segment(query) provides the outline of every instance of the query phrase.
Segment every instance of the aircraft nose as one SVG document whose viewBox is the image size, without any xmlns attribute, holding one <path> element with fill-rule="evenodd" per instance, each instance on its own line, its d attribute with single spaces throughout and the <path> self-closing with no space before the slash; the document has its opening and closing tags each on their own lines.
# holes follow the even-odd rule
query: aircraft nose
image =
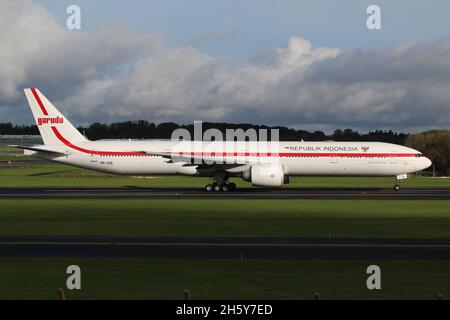
<svg viewBox="0 0 450 320">
<path fill-rule="evenodd" d="M 424 157 L 424 162 L 425 162 L 424 166 L 425 165 L 424 169 L 425 169 L 431 166 L 432 165 L 432 161 L 426 157 Z"/>
</svg>

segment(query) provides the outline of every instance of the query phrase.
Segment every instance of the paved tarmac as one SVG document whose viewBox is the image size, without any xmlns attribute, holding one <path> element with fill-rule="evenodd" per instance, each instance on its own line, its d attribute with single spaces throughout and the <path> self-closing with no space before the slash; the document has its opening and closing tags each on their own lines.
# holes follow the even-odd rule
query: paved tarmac
<svg viewBox="0 0 450 320">
<path fill-rule="evenodd" d="M 285 188 L 281 189 L 259 188 L 244 188 L 229 192 L 208 192 L 201 188 L 140 188 L 131 187 L 127 188 L 0 188 L 0 199 L 12 198 L 31 199 L 41 198 L 45 199 L 52 198 L 83 198 L 106 199 L 128 198 L 155 199 L 212 199 L 216 198 L 225 199 L 379 199 L 402 200 L 450 200 L 450 188 L 405 188 L 398 191 L 386 188 Z"/>
<path fill-rule="evenodd" d="M 379 259 L 388 260 L 450 260 L 450 240 L 443 240 L 407 239 L 403 240 L 389 239 L 324 239 L 282 238 L 212 238 L 202 237 L 194 238 L 172 237 L 131 238 L 103 237 L 38 237 L 2 236 L 0 240 L 0 256 L 5 257 L 127 257 L 199 259 L 278 259 L 373 260 Z"/>
</svg>

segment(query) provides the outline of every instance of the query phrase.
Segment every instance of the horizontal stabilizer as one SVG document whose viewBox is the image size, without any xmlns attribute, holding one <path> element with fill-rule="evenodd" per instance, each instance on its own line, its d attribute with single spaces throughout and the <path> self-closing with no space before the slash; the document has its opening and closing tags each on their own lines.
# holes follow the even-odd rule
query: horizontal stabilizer
<svg viewBox="0 0 450 320">
<path fill-rule="evenodd" d="M 34 151 L 37 152 L 43 152 L 61 156 L 66 156 L 69 154 L 64 152 L 54 150 L 47 148 L 41 147 L 27 146 L 13 145 L 9 145 L 9 147 L 13 147 L 21 149 Z"/>
</svg>

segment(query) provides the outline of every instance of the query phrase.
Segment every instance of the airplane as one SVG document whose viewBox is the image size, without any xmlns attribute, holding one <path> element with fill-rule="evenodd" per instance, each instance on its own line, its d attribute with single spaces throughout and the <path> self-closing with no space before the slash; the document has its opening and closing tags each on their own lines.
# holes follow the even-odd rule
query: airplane
<svg viewBox="0 0 450 320">
<path fill-rule="evenodd" d="M 296 176 L 394 176 L 397 182 L 394 187 L 397 192 L 400 188 L 400 181 L 407 178 L 408 174 L 428 168 L 433 163 L 417 150 L 399 145 L 377 142 L 337 142 L 331 141 L 317 142 L 295 141 L 276 142 L 246 141 L 226 141 L 226 149 L 223 141 L 149 140 L 102 140 L 90 141 L 77 130 L 37 88 L 28 88 L 24 90 L 44 145 L 22 146 L 14 145 L 24 150 L 25 154 L 61 163 L 102 172 L 123 175 L 181 175 L 210 177 L 212 181 L 204 188 L 208 191 L 230 191 L 236 189 L 236 184 L 228 181 L 230 177 L 239 177 L 255 186 L 262 187 L 282 187 L 289 182 L 289 177 Z"/>
</svg>

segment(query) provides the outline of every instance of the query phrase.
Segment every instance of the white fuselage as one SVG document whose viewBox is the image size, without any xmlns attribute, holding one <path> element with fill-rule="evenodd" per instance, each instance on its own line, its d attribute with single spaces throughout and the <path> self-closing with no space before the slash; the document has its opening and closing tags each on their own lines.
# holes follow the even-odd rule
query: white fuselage
<svg viewBox="0 0 450 320">
<path fill-rule="evenodd" d="M 282 167 L 286 176 L 397 176 L 422 170 L 430 166 L 431 162 L 416 150 L 406 147 L 394 144 L 375 142 L 279 142 L 268 147 L 264 141 L 264 148 L 259 148 L 260 142 L 233 142 L 225 148 L 223 142 L 203 142 L 151 140 L 100 140 L 86 142 L 75 145 L 68 143 L 62 145 L 46 146 L 65 153 L 65 156 L 50 156 L 44 153 L 38 152 L 37 156 L 58 162 L 108 173 L 131 175 L 202 175 L 195 165 L 187 165 L 182 162 L 173 162 L 166 158 L 152 153 L 170 153 L 179 152 L 173 150 L 183 150 L 184 154 L 206 155 L 210 158 L 216 158 L 220 161 L 237 161 L 243 165 L 231 167 L 226 170 L 231 174 L 238 174 L 248 167 L 245 163 L 264 162 L 278 162 Z"/>
<path fill-rule="evenodd" d="M 407 173 L 419 171 L 430 166 L 432 162 L 414 149 L 392 144 L 372 142 L 277 142 L 253 141 L 249 142 L 207 141 L 117 140 L 106 140 L 90 141 L 77 130 L 37 88 L 26 88 L 24 91 L 44 143 L 40 146 L 18 146 L 30 154 L 58 162 L 108 173 L 131 175 L 192 175 L 213 177 L 215 190 L 225 187 L 224 191 L 228 190 L 227 181 L 228 176 L 239 176 L 257 186 L 279 187 L 288 182 L 290 176 L 311 176 L 315 175 L 336 176 L 397 176 L 397 180 L 404 179 Z M 212 190 L 210 184 L 206 190 Z"/>
</svg>

